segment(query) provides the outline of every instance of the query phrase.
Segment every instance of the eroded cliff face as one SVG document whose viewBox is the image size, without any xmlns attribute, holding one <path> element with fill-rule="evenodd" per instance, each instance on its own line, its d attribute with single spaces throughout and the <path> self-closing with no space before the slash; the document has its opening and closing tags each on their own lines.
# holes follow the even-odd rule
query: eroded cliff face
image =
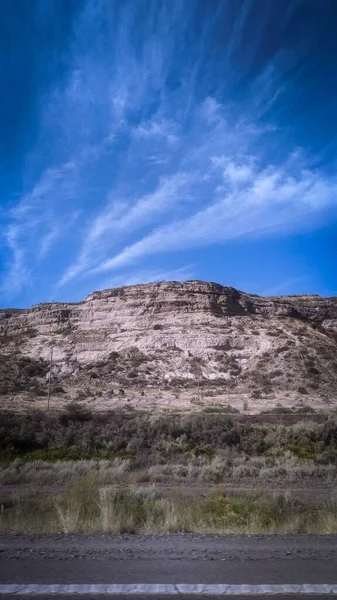
<svg viewBox="0 0 337 600">
<path fill-rule="evenodd" d="M 92 293 L 83 302 L 43 304 L 22 310 L 0 310 L 0 390 L 3 405 L 31 404 L 44 405 L 49 375 L 50 353 L 52 347 L 52 392 L 54 405 L 58 406 L 72 399 L 82 399 L 103 408 L 123 403 L 145 407 L 165 406 L 173 408 L 214 403 L 229 403 L 240 408 L 246 401 L 252 407 L 263 408 L 278 402 L 288 405 L 300 402 L 327 405 L 336 400 L 337 378 L 337 299 L 315 296 L 261 297 L 240 292 L 234 288 L 198 281 L 183 283 L 169 282 L 132 286 Z"/>
</svg>

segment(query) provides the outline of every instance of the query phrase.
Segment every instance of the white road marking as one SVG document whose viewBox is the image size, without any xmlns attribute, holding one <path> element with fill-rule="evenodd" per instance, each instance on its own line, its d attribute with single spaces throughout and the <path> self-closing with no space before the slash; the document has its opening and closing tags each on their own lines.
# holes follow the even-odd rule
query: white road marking
<svg viewBox="0 0 337 600">
<path fill-rule="evenodd" d="M 87 595 L 91 594 L 100 595 L 198 595 L 230 596 L 243 595 L 249 596 L 256 595 L 279 595 L 283 594 L 310 595 L 337 595 L 337 584 L 278 584 L 274 585 L 222 584 L 70 584 L 26 584 L 0 585 L 0 595 L 77 595 Z"/>
</svg>

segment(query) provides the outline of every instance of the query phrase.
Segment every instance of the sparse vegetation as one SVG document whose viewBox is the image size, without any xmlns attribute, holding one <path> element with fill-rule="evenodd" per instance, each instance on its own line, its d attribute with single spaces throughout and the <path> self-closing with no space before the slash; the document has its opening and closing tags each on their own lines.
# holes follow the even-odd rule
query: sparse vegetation
<svg viewBox="0 0 337 600">
<path fill-rule="evenodd" d="M 4 501 L 0 524 L 1 531 L 127 532 L 178 531 L 268 532 L 289 531 L 337 531 L 337 510 L 335 501 L 307 505 L 297 497 L 268 495 L 264 492 L 228 494 L 213 488 L 229 482 L 233 488 L 240 482 L 252 481 L 251 489 L 267 488 L 273 481 L 288 487 L 297 482 L 319 482 L 320 487 L 337 481 L 337 419 L 332 416 L 315 421 L 316 415 L 305 416 L 306 420 L 290 423 L 254 421 L 246 417 L 224 412 L 234 410 L 229 406 L 216 405 L 195 415 L 179 414 L 159 415 L 125 410 L 94 414 L 80 404 L 73 402 L 61 413 L 45 413 L 37 411 L 23 414 L 2 413 L 0 421 L 0 449 L 1 453 L 0 482 L 1 486 L 29 484 L 29 490 Z M 44 486 L 53 486 L 53 493 L 40 494 Z M 193 483 L 194 494 L 186 492 Z"/>
<path fill-rule="evenodd" d="M 192 495 L 180 492 L 162 494 L 152 486 L 124 488 L 101 487 L 93 477 L 85 477 L 75 482 L 68 490 L 53 497 L 42 498 L 36 497 L 12 502 L 3 512 L 0 518 L 0 530 L 20 532 L 56 532 L 73 533 L 78 532 L 105 533 L 197 532 L 250 533 L 317 532 L 332 533 L 337 531 L 337 502 L 331 497 L 322 502 L 306 503 L 288 494 L 272 496 L 265 493 L 243 494 L 225 494 L 219 490 L 209 494 L 205 497 L 197 494 Z"/>
<path fill-rule="evenodd" d="M 38 396 L 43 389 L 41 382 L 41 378 L 45 377 L 49 367 L 47 362 L 41 359 L 37 360 L 24 356 L 19 356 L 14 352 L 8 354 L 0 353 L 0 394 L 5 394 L 19 392 L 23 390 L 34 391 Z"/>
<path fill-rule="evenodd" d="M 272 407 L 267 409 L 261 413 L 262 415 L 273 414 L 277 415 L 304 414 L 315 414 L 316 412 L 314 408 L 310 406 L 306 405 L 300 405 L 296 407 L 286 407 L 279 404 L 275 407 Z"/>
<path fill-rule="evenodd" d="M 206 406 L 203 410 L 204 413 L 211 414 L 239 414 L 240 411 L 234 407 L 228 404 L 229 405 Z"/>
</svg>

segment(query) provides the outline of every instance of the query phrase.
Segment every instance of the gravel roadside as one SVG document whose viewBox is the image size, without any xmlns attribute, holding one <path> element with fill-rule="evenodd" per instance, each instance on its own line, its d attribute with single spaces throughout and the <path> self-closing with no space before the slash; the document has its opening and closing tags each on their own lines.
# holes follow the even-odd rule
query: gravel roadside
<svg viewBox="0 0 337 600">
<path fill-rule="evenodd" d="M 24 560 L 33 558 L 67 560 L 72 559 L 119 560 L 180 560 L 184 559 L 193 560 L 258 561 L 269 559 L 297 560 L 301 559 L 328 560 L 337 560 L 337 535 L 308 535 L 304 534 L 290 535 L 222 535 L 171 534 L 155 535 L 106 535 L 94 536 L 75 534 L 43 534 L 39 535 L 3 534 L 0 539 L 0 560 L 5 559 Z"/>
</svg>

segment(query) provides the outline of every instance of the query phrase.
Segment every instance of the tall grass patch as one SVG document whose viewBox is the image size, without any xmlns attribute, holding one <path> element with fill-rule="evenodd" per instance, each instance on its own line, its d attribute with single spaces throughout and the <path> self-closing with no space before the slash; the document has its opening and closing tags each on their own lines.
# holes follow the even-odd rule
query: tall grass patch
<svg viewBox="0 0 337 600">
<path fill-rule="evenodd" d="M 219 490 L 206 496 L 187 494 L 177 490 L 166 494 L 160 492 L 153 486 L 136 486 L 126 489 L 99 486 L 95 478 L 85 477 L 74 484 L 69 490 L 54 497 L 38 498 L 21 498 L 6 506 L 0 517 L 0 530 L 16 532 L 111 533 L 153 533 L 174 532 L 235 533 L 293 533 L 300 532 L 333 533 L 337 532 L 337 503 L 335 497 L 330 496 L 327 500 L 307 503 L 289 494 L 227 494 Z"/>
</svg>

